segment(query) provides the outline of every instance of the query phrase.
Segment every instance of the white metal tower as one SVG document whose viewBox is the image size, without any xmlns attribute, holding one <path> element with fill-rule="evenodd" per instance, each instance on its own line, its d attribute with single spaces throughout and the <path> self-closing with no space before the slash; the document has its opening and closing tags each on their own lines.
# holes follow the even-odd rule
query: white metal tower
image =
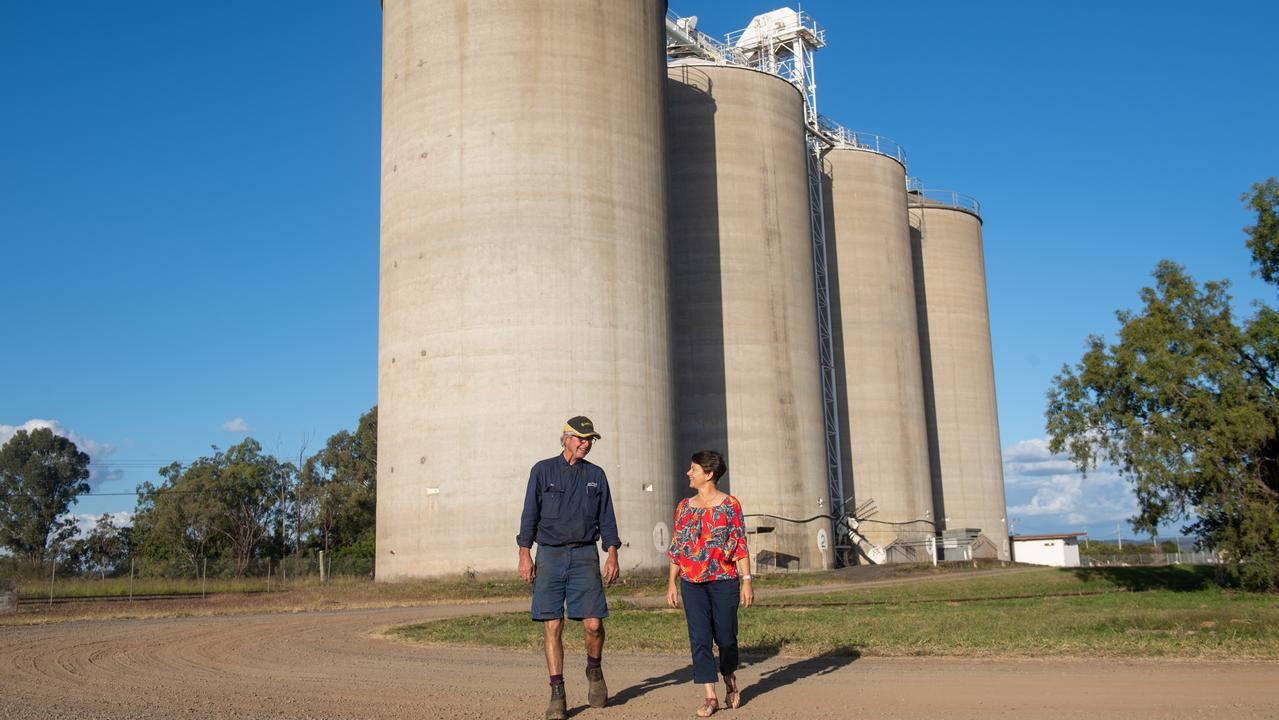
<svg viewBox="0 0 1279 720">
<path fill-rule="evenodd" d="M 825 32 L 805 13 L 800 10 L 781 8 L 755 17 L 746 28 L 729 34 L 726 39 L 727 43 L 741 52 L 747 64 L 760 70 L 786 78 L 802 91 L 805 99 L 805 121 L 810 130 L 817 131 L 818 121 L 813 53 L 825 45 Z"/>
</svg>

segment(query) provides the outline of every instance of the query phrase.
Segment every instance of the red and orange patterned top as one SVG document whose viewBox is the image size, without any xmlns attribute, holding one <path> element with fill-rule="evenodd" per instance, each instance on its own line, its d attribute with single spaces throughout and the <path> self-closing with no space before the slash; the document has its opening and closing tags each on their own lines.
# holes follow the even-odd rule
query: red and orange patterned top
<svg viewBox="0 0 1279 720">
<path fill-rule="evenodd" d="M 673 533 L 668 553 L 671 562 L 679 566 L 680 573 L 685 580 L 696 583 L 738 578 L 736 561 L 748 557 L 749 553 L 740 502 L 730 494 L 718 505 L 708 508 L 692 507 L 688 499 L 682 500 L 676 508 Z"/>
</svg>

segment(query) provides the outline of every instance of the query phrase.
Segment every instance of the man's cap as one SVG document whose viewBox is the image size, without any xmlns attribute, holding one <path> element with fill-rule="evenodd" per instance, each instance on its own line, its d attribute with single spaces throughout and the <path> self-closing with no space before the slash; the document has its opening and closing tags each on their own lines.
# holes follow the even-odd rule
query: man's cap
<svg viewBox="0 0 1279 720">
<path fill-rule="evenodd" d="M 586 437 L 601 438 L 601 435 L 595 431 L 592 421 L 588 418 L 584 416 L 577 416 L 568 420 L 563 428 L 563 432 L 582 438 Z"/>
</svg>

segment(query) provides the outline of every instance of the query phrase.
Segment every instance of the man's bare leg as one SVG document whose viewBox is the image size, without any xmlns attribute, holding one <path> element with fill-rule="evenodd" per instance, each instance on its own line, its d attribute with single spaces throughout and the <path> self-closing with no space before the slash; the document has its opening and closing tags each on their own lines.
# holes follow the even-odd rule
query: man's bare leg
<svg viewBox="0 0 1279 720">
<path fill-rule="evenodd" d="M 601 658 L 605 639 L 605 632 L 603 620 L 598 618 L 587 618 L 582 621 L 585 638 L 585 648 L 588 657 Z"/>
<path fill-rule="evenodd" d="M 543 621 L 544 633 L 544 641 L 546 661 L 548 669 L 548 676 L 563 675 L 563 644 L 562 639 L 564 620 L 560 619 Z"/>
</svg>

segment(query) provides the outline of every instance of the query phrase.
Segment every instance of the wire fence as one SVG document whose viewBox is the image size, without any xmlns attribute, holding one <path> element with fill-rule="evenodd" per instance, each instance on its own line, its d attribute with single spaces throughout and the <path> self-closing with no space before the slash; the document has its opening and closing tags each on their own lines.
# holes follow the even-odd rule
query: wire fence
<svg viewBox="0 0 1279 720">
<path fill-rule="evenodd" d="M 47 562 L 36 566 L 11 558 L 0 558 L 0 596 L 8 587 L 23 604 L 35 602 L 68 602 L 80 600 L 141 599 L 160 597 L 206 597 L 211 594 L 232 592 L 245 593 L 275 592 L 336 582 L 364 581 L 373 580 L 374 562 L 373 558 L 324 556 L 320 554 L 281 558 L 258 558 L 244 563 L 224 558 L 198 558 L 188 561 L 129 558 L 115 562 L 111 567 L 84 569 Z"/>
<path fill-rule="evenodd" d="M 1188 564 L 1193 565 L 1219 565 L 1224 563 L 1221 556 L 1213 552 L 1177 552 L 1175 553 L 1147 553 L 1104 555 L 1084 555 L 1080 557 L 1081 566 L 1086 567 L 1119 566 L 1158 566 Z"/>
</svg>

